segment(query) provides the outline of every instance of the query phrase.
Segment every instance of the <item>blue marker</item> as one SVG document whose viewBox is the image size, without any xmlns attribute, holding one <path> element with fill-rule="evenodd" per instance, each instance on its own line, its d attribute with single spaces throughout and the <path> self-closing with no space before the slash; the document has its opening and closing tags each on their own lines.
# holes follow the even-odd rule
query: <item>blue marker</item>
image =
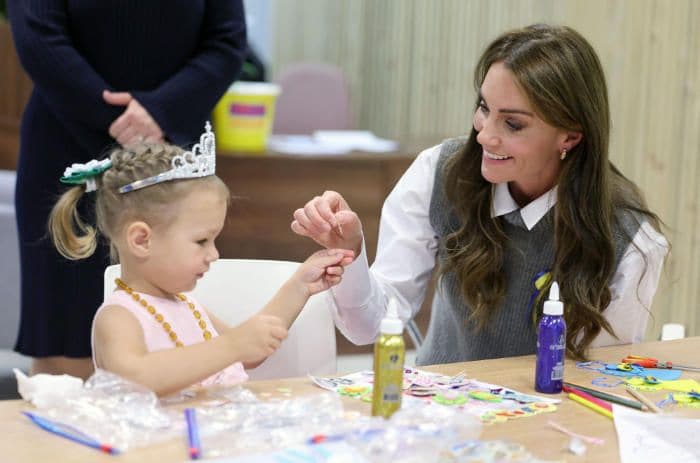
<svg viewBox="0 0 700 463">
<path fill-rule="evenodd" d="M 201 455 L 201 449 L 195 409 L 191 408 L 186 408 L 184 412 L 187 425 L 188 435 L 188 444 L 189 448 L 188 451 L 191 459 L 199 459 Z"/>
<path fill-rule="evenodd" d="M 101 443 L 73 427 L 65 424 L 42 417 L 33 413 L 24 411 L 22 413 L 41 428 L 56 435 L 60 436 L 72 441 L 98 450 L 108 454 L 119 454 L 118 450 L 108 444 Z"/>
</svg>

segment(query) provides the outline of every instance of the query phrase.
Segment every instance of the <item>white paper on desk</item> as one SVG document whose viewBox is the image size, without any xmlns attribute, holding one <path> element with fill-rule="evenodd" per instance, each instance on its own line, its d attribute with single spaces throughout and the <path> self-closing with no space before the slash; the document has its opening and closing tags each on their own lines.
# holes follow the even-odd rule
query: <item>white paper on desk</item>
<svg viewBox="0 0 700 463">
<path fill-rule="evenodd" d="M 309 135 L 272 135 L 269 139 L 267 145 L 269 149 L 280 153 L 298 155 L 332 155 L 345 154 L 350 152 L 352 148 L 346 146 L 320 143 L 316 141 Z"/>
<path fill-rule="evenodd" d="M 326 145 L 345 146 L 358 151 L 377 152 L 389 152 L 398 150 L 398 143 L 394 141 L 376 137 L 371 131 L 356 131 L 352 130 L 338 131 L 323 130 L 313 132 L 313 139 L 317 142 Z"/>
<path fill-rule="evenodd" d="M 613 404 L 613 412 L 615 427 L 618 435 L 620 459 L 621 463 L 642 463 L 646 462 L 661 463 L 667 462 L 680 463 L 697 463 L 700 459 L 700 446 L 698 446 L 698 436 L 700 436 L 700 419 L 689 419 L 642 412 L 630 409 L 626 407 Z"/>
<path fill-rule="evenodd" d="M 280 153 L 298 155 L 332 155 L 345 154 L 354 150 L 368 152 L 392 152 L 398 150 L 398 142 L 379 138 L 369 131 L 317 131 L 310 135 L 286 135 L 278 134 L 270 136 L 267 147 Z"/>
</svg>

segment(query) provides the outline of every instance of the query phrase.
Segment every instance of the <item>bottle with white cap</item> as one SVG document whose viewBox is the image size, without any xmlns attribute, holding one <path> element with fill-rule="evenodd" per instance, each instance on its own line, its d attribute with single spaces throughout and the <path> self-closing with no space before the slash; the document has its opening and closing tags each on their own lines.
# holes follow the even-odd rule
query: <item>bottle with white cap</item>
<svg viewBox="0 0 700 463">
<path fill-rule="evenodd" d="M 372 401 L 372 415 L 388 418 L 400 408 L 403 385 L 403 375 L 405 348 L 402 332 L 404 327 L 402 322 L 398 316 L 398 303 L 393 297 L 389 302 L 386 316 L 382 320 L 380 326 L 380 334 L 374 346 L 374 377 Z"/>
<path fill-rule="evenodd" d="M 535 389 L 540 392 L 547 393 L 558 393 L 562 390 L 564 366 L 566 347 L 566 325 L 563 317 L 564 306 L 559 297 L 559 286 L 555 280 L 550 287 L 548 300 L 544 302 L 543 313 L 538 326 L 538 334 L 536 360 Z"/>
</svg>

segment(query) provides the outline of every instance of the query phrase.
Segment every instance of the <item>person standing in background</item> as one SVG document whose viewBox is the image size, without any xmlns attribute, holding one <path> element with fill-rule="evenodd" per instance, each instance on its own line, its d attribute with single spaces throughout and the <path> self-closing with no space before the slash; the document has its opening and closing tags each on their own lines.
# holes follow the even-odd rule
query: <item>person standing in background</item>
<svg viewBox="0 0 700 463">
<path fill-rule="evenodd" d="M 15 350 L 33 358 L 32 373 L 69 374 L 85 378 L 92 373 L 90 333 L 92 319 L 103 298 L 103 272 L 108 263 L 108 248 L 102 244 L 90 259 L 72 263 L 59 255 L 47 238 L 47 221 L 51 206 L 62 190 L 57 180 L 67 165 L 86 162 L 117 143 L 126 146 L 136 143 L 166 141 L 182 146 L 194 142 L 216 102 L 239 74 L 246 49 L 245 11 L 241 0 L 100 0 L 9 0 L 8 5 L 10 23 L 20 61 L 34 83 L 34 89 L 23 114 L 17 175 L 16 203 L 21 265 L 21 322 Z M 82 216 L 92 216 L 89 200 L 78 206 Z"/>
</svg>

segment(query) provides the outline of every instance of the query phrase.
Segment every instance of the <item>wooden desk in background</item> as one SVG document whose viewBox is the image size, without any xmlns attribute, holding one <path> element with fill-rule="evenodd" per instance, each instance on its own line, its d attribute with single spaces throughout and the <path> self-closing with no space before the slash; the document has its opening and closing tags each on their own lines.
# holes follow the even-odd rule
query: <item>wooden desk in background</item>
<svg viewBox="0 0 700 463">
<path fill-rule="evenodd" d="M 483 427 L 480 439 L 508 439 L 521 444 L 537 457 L 546 460 L 563 460 L 581 462 L 619 462 L 618 441 L 613 421 L 560 395 L 562 401 L 557 411 Z M 19 412 L 32 407 L 21 401 L 0 401 L 0 453 L 2 461 L 17 463 L 49 461 L 59 463 L 99 462 L 112 463 L 182 461 L 188 460 L 185 437 L 146 448 L 130 450 L 116 458 L 90 449 L 45 432 L 29 421 Z M 533 387 L 535 363 L 534 355 L 491 360 L 432 366 L 424 369 L 452 375 L 465 370 L 469 377 L 511 388 L 526 393 L 535 393 Z M 593 349 L 591 359 L 612 363 L 631 353 L 690 365 L 697 364 L 697 353 L 700 349 L 700 336 L 674 341 L 654 342 Z M 279 398 L 278 387 L 289 388 L 294 396 L 326 392 L 311 384 L 307 377 L 282 380 L 248 382 L 246 387 L 256 393 L 265 392 Z M 564 451 L 570 438 L 546 425 L 550 419 L 575 432 L 604 439 L 605 443 L 600 446 L 589 444 L 585 456 L 574 456 Z M 592 379 L 600 374 L 588 370 L 576 369 L 574 361 L 566 360 L 565 380 L 584 385 L 590 385 Z M 343 396 L 345 408 L 369 413 L 369 403 Z M 700 409 L 679 409 L 674 411 L 666 411 L 665 415 L 679 415 L 696 418 L 700 417 Z M 668 392 L 645 393 L 655 401 L 664 397 Z M 700 380 L 700 373 L 683 372 L 683 377 Z M 609 390 L 625 395 L 619 387 Z M 202 443 L 206 452 L 206 439 Z"/>
<path fill-rule="evenodd" d="M 217 242 L 222 257 L 236 258 L 276 259 L 302 261 L 319 248 L 317 244 L 292 232 L 290 226 L 293 212 L 315 196 L 320 195 L 326 190 L 334 190 L 340 192 L 363 222 L 369 262 L 374 261 L 380 213 L 383 202 L 397 181 L 414 159 L 417 152 L 397 153 L 353 153 L 345 155 L 312 156 L 286 155 L 268 152 L 260 155 L 218 155 L 217 160 L 217 173 L 228 185 L 235 199 L 232 205 L 229 220 Z"/>
</svg>

